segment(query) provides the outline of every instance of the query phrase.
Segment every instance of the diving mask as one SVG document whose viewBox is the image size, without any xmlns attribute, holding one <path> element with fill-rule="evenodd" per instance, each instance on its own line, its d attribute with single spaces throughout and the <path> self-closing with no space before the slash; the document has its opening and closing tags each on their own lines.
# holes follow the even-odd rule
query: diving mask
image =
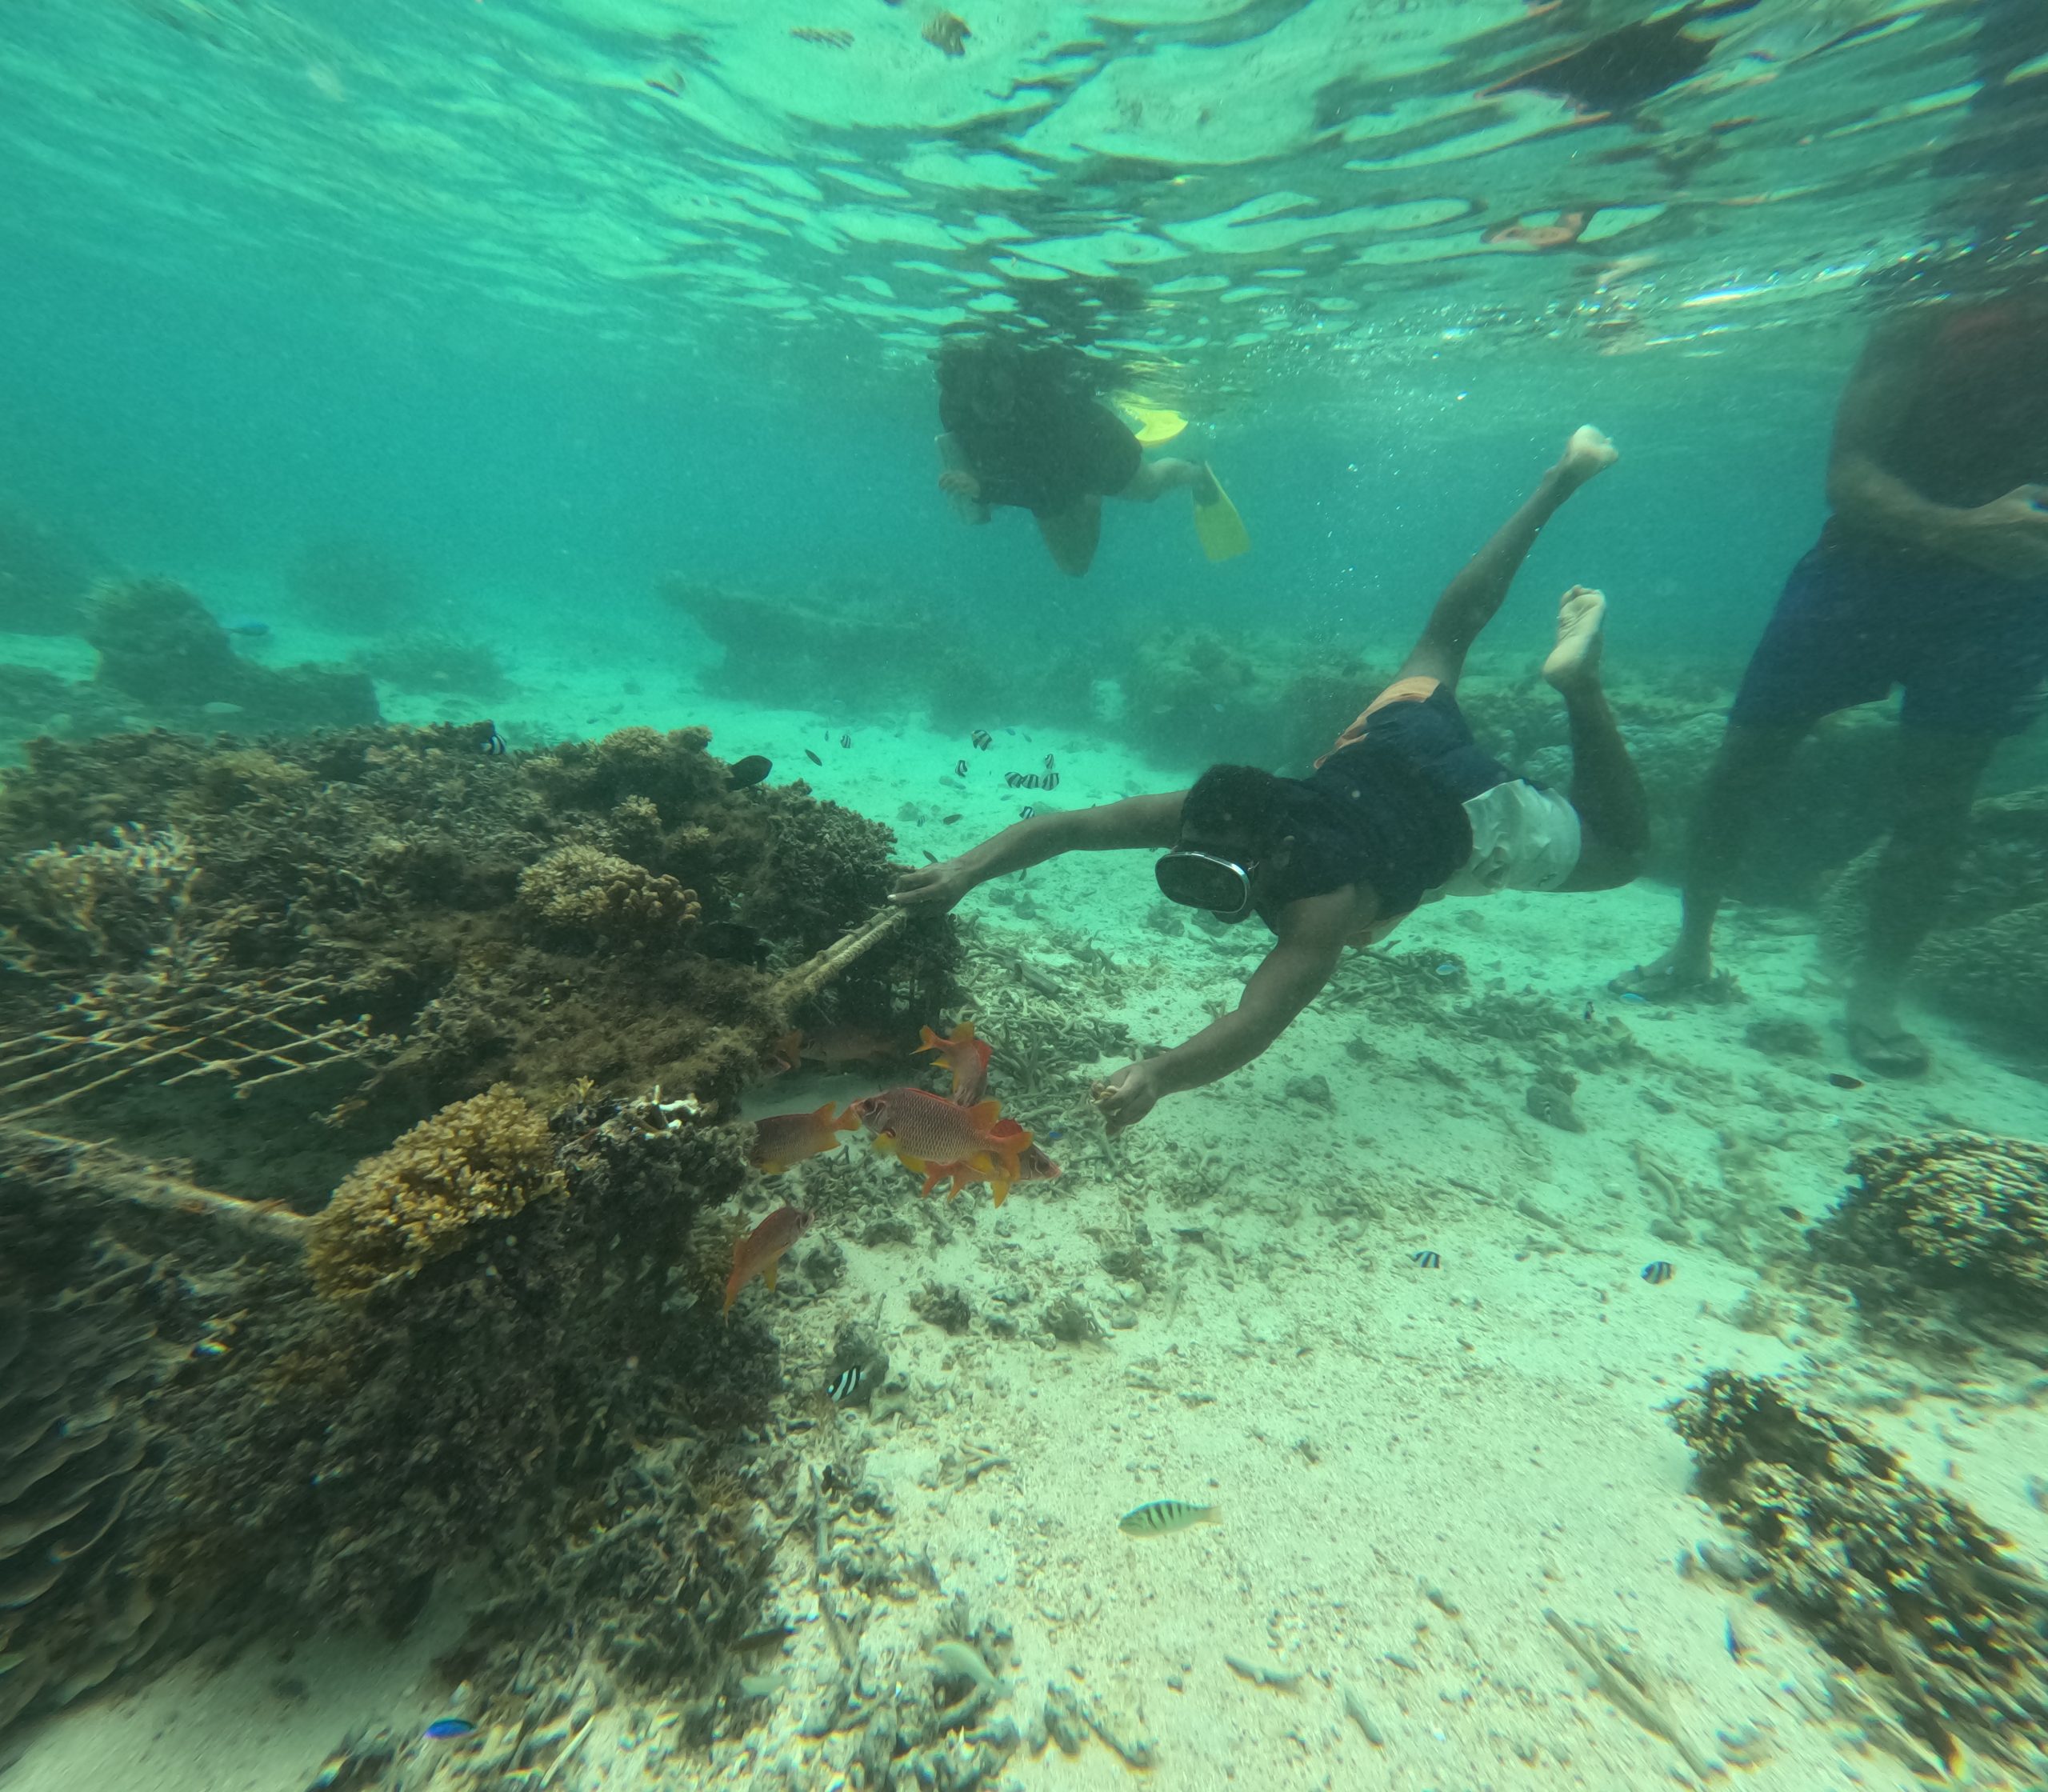
<svg viewBox="0 0 2048 1792">
<path fill-rule="evenodd" d="M 1253 879 L 1259 862 L 1242 862 L 1192 849 L 1176 848 L 1155 863 L 1155 879 L 1162 894 L 1176 904 L 1209 910 L 1222 921 L 1242 921 L 1253 911 Z"/>
</svg>

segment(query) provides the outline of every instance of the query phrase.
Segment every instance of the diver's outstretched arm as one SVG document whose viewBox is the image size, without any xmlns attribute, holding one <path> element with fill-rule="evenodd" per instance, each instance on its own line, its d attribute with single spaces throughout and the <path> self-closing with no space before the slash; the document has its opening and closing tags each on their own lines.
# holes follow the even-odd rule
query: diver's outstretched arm
<svg viewBox="0 0 2048 1792">
<path fill-rule="evenodd" d="M 1399 677 L 1430 677 L 1454 690 L 1470 646 L 1502 606 L 1516 574 L 1543 526 L 1578 489 L 1619 458 L 1611 442 L 1598 430 L 1583 426 L 1573 434 L 1561 459 L 1545 474 L 1535 490 L 1458 572 L 1441 594 L 1422 634 L 1402 667 Z"/>
</svg>

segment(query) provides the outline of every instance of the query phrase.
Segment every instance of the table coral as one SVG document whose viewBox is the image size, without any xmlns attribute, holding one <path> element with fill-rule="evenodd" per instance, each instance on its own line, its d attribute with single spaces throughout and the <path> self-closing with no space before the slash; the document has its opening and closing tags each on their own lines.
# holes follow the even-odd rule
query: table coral
<svg viewBox="0 0 2048 1792">
<path fill-rule="evenodd" d="M 1774 1382 L 1717 1370 L 1677 1403 L 1674 1422 L 1695 1454 L 1699 1488 L 1769 1563 L 1767 1598 L 1813 1630 L 1825 1646 L 1850 1666 L 1879 1675 L 1902 1724 L 1951 1768 L 1963 1743 L 2011 1767 L 2048 1764 L 2041 1740 L 2048 1721 L 2048 1645 L 2041 1623 L 2048 1586 L 2005 1550 L 2008 1541 L 1982 1523 L 1965 1505 L 1918 1481 L 1867 1433 L 1827 1413 L 1794 1401 Z"/>
<path fill-rule="evenodd" d="M 579 843 L 561 846 L 522 872 L 518 882 L 518 900 L 524 909 L 554 930 L 609 943 L 645 947 L 670 942 L 698 921 L 702 909 L 695 890 L 622 857 Z"/>
<path fill-rule="evenodd" d="M 546 1122 L 541 1114 L 506 1086 L 498 1084 L 486 1094 L 450 1104 L 402 1134 L 389 1150 L 366 1160 L 343 1182 L 318 1219 L 307 1260 L 317 1288 L 330 1298 L 358 1297 L 416 1274 L 427 1263 L 459 1247 L 476 1225 L 511 1218 L 537 1200 L 563 1194 L 567 1186 L 555 1163 Z"/>
</svg>

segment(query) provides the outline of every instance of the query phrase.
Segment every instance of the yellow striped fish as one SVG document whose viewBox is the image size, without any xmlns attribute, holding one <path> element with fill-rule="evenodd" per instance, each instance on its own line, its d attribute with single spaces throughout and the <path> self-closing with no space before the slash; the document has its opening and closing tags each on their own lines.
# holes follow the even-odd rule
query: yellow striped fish
<svg viewBox="0 0 2048 1792">
<path fill-rule="evenodd" d="M 1213 1505 L 1202 1506 L 1173 1499 L 1165 1499 L 1146 1503 L 1125 1514 L 1119 1521 L 1119 1529 L 1129 1535 L 1154 1538 L 1174 1534 L 1201 1525 L 1220 1523 L 1220 1507 Z"/>
</svg>

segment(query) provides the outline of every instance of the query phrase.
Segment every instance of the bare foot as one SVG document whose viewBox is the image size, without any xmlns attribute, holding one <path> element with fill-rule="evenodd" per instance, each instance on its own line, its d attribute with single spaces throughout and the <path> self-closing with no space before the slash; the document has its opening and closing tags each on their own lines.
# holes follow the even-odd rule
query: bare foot
<svg viewBox="0 0 2048 1792">
<path fill-rule="evenodd" d="M 1598 687 L 1602 638 L 1606 601 L 1602 592 L 1575 585 L 1563 595 L 1560 603 L 1556 642 L 1541 669 L 1543 678 L 1560 692 Z"/>
<path fill-rule="evenodd" d="M 1864 1067 L 1886 1077 L 1907 1078 L 1924 1075 L 1931 1069 L 1931 1054 L 1924 1042 L 1905 1027 L 1899 1019 L 1894 998 L 1887 992 L 1859 990 L 1852 990 L 1846 1002 L 1842 1024 L 1851 1053 Z"/>
<path fill-rule="evenodd" d="M 1572 434 L 1558 466 L 1558 473 L 1574 489 L 1619 460 L 1618 451 L 1608 437 L 1593 426 L 1582 426 Z"/>
</svg>

